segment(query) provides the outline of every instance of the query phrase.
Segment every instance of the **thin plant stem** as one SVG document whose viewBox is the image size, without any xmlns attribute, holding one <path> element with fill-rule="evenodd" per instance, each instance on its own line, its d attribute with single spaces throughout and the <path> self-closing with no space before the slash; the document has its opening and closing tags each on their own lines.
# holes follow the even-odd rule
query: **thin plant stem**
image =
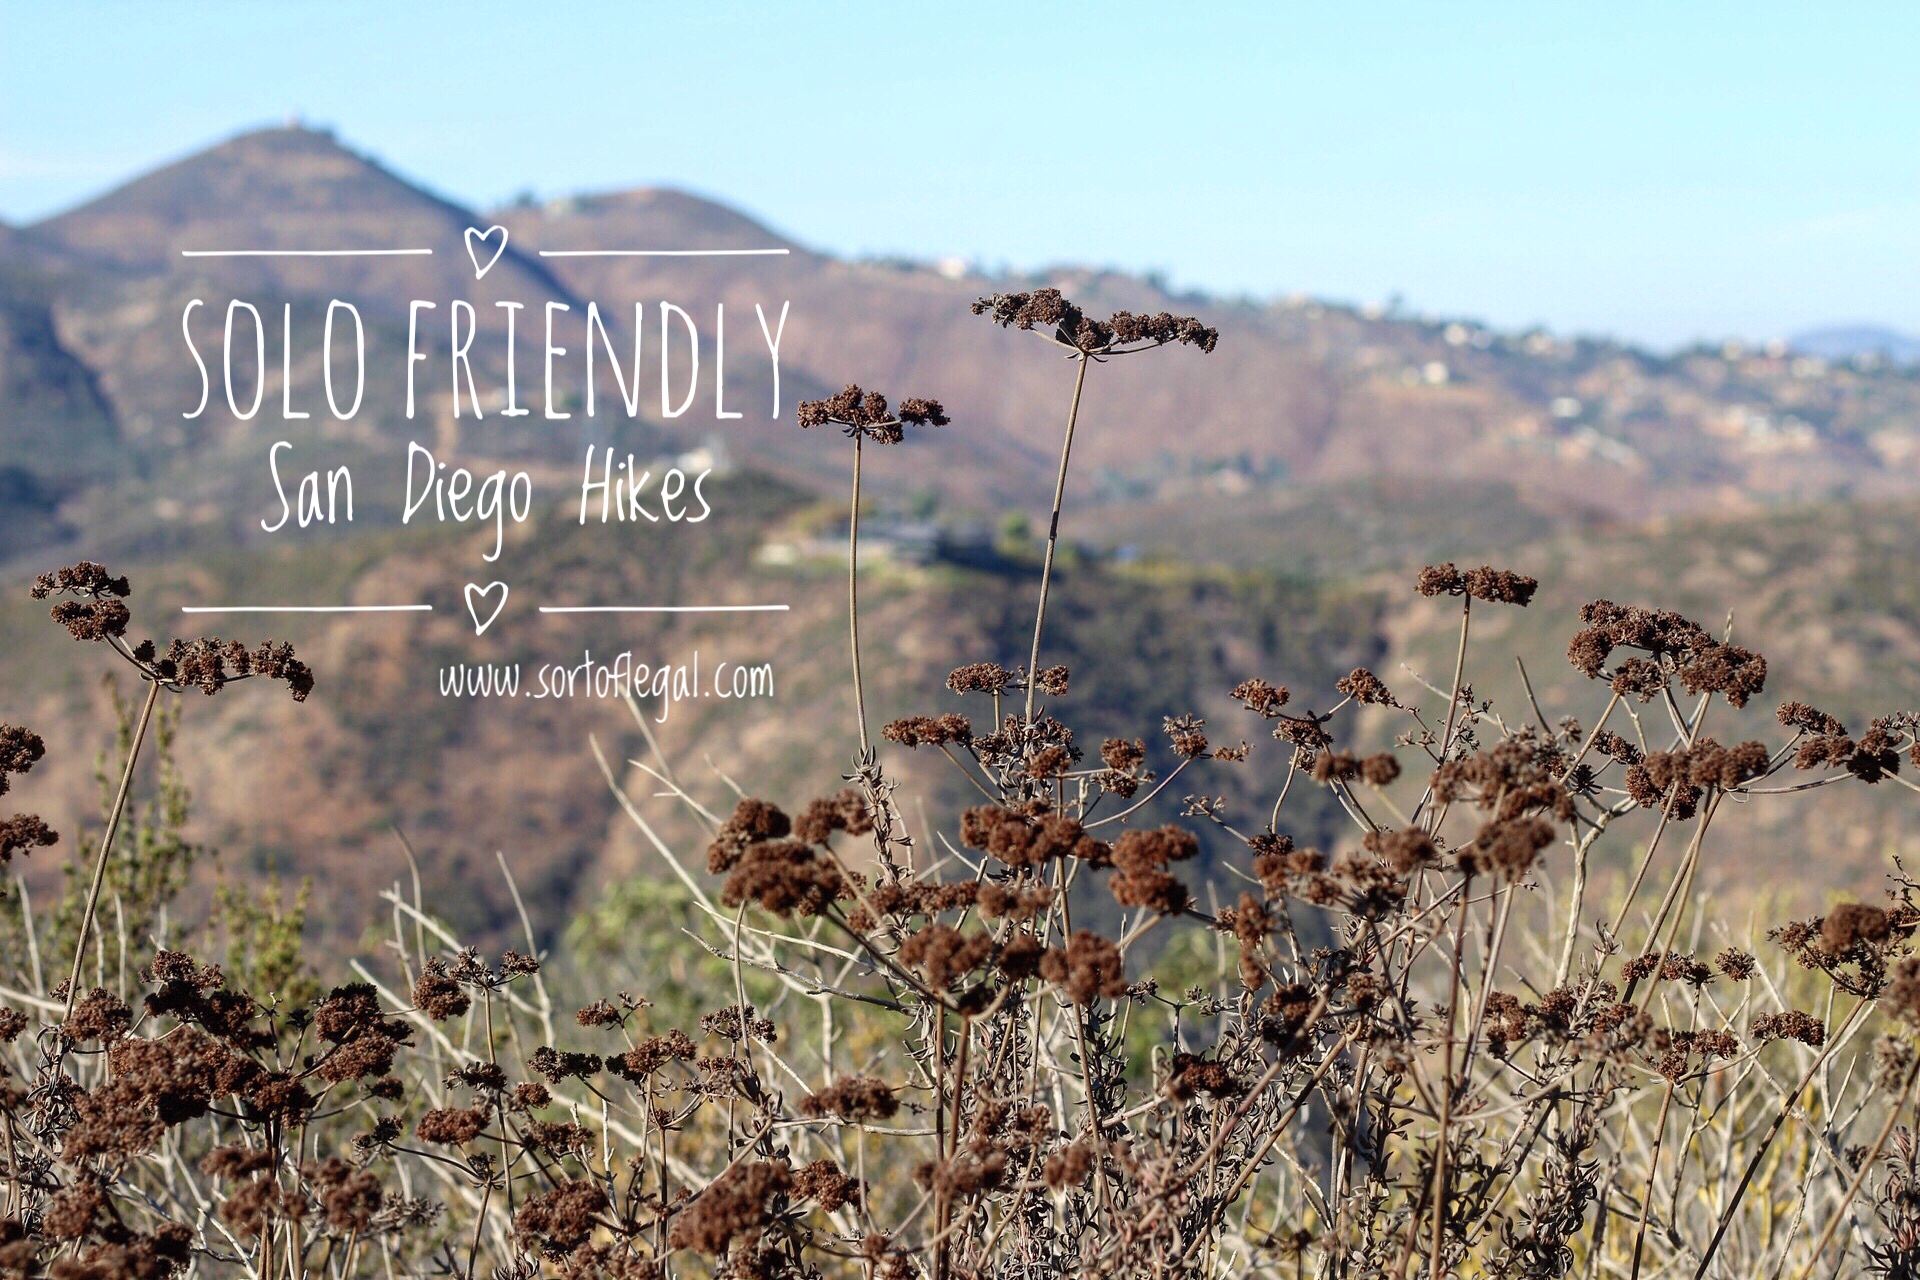
<svg viewBox="0 0 1920 1280">
<path fill-rule="evenodd" d="M 1631 1264 L 1630 1280 L 1638 1280 L 1641 1273 L 1646 1232 L 1648 1228 L 1660 1154 L 1675 1089 L 1674 1082 L 1670 1079 L 1666 1086 L 1652 1144 L 1648 1172 L 1637 1225 Z"/>
<path fill-rule="evenodd" d="M 1554 987 L 1565 986 L 1570 974 L 1579 939 L 1581 915 L 1585 904 L 1589 874 L 1589 862 L 1592 846 L 1604 830 L 1605 826 L 1597 826 L 1585 837 L 1576 834 L 1574 841 L 1573 879 L 1569 897 L 1565 938 L 1555 974 Z"/>
<path fill-rule="evenodd" d="M 864 697 L 858 625 L 857 565 L 862 466 L 862 437 L 857 433 L 854 438 L 854 456 L 848 542 L 848 579 L 849 629 L 854 693 L 861 754 L 864 759 L 871 751 Z"/>
<path fill-rule="evenodd" d="M 135 729 L 120 783 L 97 854 L 70 971 L 65 1015 L 70 1017 L 76 1001 L 81 972 L 101 893 L 111 848 L 129 796 L 136 764 L 161 688 L 159 682 L 150 679 L 148 691 Z"/>
<path fill-rule="evenodd" d="M 1440 742 L 1440 759 L 1443 764 L 1448 757 L 1453 735 L 1459 703 L 1467 650 L 1472 596 L 1463 597 L 1462 618 L 1447 718 Z"/>
<path fill-rule="evenodd" d="M 1035 624 L 1027 673 L 1024 715 L 1024 723 L 1031 724 L 1034 717 L 1035 686 L 1051 579 L 1055 558 L 1070 455 L 1090 357 L 1083 352 L 1079 359 L 1067 426 L 1062 447 L 1043 562 Z"/>
<path fill-rule="evenodd" d="M 1445 1034 L 1442 1045 L 1443 1065 L 1431 1202 L 1430 1275 L 1437 1280 L 1443 1273 L 1448 1166 L 1447 1138 L 1455 1089 L 1453 1077 L 1455 1022 L 1458 1011 L 1464 955 L 1465 924 L 1469 913 L 1469 891 L 1464 886 L 1455 922 L 1454 951 L 1451 964 Z M 1463 1068 L 1471 1073 L 1470 1061 Z"/>
<path fill-rule="evenodd" d="M 948 1159 L 945 1094 L 945 1006 L 936 1009 L 932 1049 L 934 1076 L 933 1102 L 936 1152 L 941 1161 Z M 934 1274 L 935 1280 L 946 1280 L 949 1273 L 949 1240 L 946 1233 L 948 1205 L 945 1192 L 937 1180 L 933 1184 L 936 1251 Z M 956 1104 L 954 1110 L 958 1111 L 956 1086 Z"/>
<path fill-rule="evenodd" d="M 1796 1276 L 1796 1280 L 1807 1280 L 1827 1248 L 1885 1147 L 1900 1115 L 1911 1099 L 1916 1082 L 1920 1080 L 1920 1064 L 1909 1069 L 1906 1082 L 1890 1110 L 1873 1144 L 1866 1154 L 1819 1237 L 1807 1261 Z"/>
<path fill-rule="evenodd" d="M 1787 1094 L 1776 1112 L 1773 1121 L 1755 1148 L 1734 1191 L 1720 1217 L 1714 1233 L 1693 1274 L 1692 1280 L 1703 1280 L 1746 1194 L 1780 1131 L 1784 1126 L 1799 1098 L 1842 1040 L 1856 1018 L 1870 1006 L 1871 1001 L 1861 1000 L 1849 1013 L 1835 1031 L 1830 1034 L 1791 1092 Z"/>
</svg>

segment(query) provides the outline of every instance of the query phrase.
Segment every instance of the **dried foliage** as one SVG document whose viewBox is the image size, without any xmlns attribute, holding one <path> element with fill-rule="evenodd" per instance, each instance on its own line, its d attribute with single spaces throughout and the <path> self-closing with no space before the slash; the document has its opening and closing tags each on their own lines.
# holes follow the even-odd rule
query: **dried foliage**
<svg viewBox="0 0 1920 1280">
<path fill-rule="evenodd" d="M 98 1276 L 933 1277 L 1913 1275 L 1920 1255 L 1920 1159 L 1910 1128 L 1920 1022 L 1919 885 L 1896 867 L 1887 896 L 1779 925 L 1758 945 L 1730 934 L 1693 891 L 1726 804 L 1823 802 L 1835 786 L 1907 787 L 1920 719 L 1888 714 L 1855 738 L 1834 716 L 1788 702 L 1772 740 L 1722 744 L 1706 732 L 1717 703 L 1740 707 L 1765 690 L 1765 660 L 1679 615 L 1598 600 L 1582 611 L 1568 657 L 1595 685 L 1595 720 L 1496 710 L 1467 684 L 1473 611 L 1531 607 L 1538 584 L 1516 571 L 1426 568 L 1413 588 L 1461 611 L 1451 682 L 1351 672 L 1322 702 L 1256 675 L 1226 692 L 1273 747 L 1217 747 L 1191 714 L 1087 749 L 1045 700 L 1065 698 L 1069 673 L 1041 665 L 1045 580 L 1026 667 L 968 663 L 947 681 L 980 715 L 933 709 L 886 725 L 886 742 L 950 758 L 980 802 L 925 831 L 910 823 L 865 729 L 843 781 L 801 806 L 746 798 L 715 814 L 663 769 L 653 777 L 710 825 L 703 859 L 670 849 L 622 792 L 706 949 L 672 933 L 636 939 L 643 956 L 692 951 L 684 976 L 623 990 L 529 950 L 483 957 L 398 890 L 386 953 L 330 988 L 303 991 L 280 945 L 205 953 L 78 929 L 68 984 L 43 979 L 38 917 L 19 903 L 24 955 L 6 966 L 0 1270 L 75 1279 Z M 86 563 L 40 580 L 63 627 L 116 650 L 157 694 L 266 675 L 305 697 L 313 677 L 283 646 L 127 645 L 126 581 Z M 1090 318 L 1055 292 L 983 298 L 975 310 L 1068 347 L 1077 366 L 1069 442 L 1090 365 L 1168 344 L 1212 351 L 1219 335 L 1188 316 Z M 939 405 L 848 390 L 803 409 L 803 425 L 839 424 L 858 447 L 947 420 Z M 1266 771 L 1273 803 L 1242 818 L 1194 779 L 1220 768 Z M 1351 823 L 1347 839 L 1313 849 L 1288 828 L 1308 792 L 1322 792 Z M 141 714 L 84 906 L 93 919 L 148 715 Z M 0 791 L 44 753 L 32 732 L 0 726 Z M 8 858 L 53 838 L 25 814 L 6 823 Z"/>
</svg>

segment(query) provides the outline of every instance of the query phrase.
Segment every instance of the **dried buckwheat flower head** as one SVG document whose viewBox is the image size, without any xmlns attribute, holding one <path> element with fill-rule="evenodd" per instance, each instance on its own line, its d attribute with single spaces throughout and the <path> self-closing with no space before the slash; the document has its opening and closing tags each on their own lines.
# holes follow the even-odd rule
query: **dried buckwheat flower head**
<svg viewBox="0 0 1920 1280">
<path fill-rule="evenodd" d="M 1266 718 L 1276 717 L 1289 700 L 1290 694 L 1286 686 L 1276 686 L 1262 679 L 1251 678 L 1241 682 L 1231 690 L 1229 696 L 1240 702 L 1248 709 Z"/>
<path fill-rule="evenodd" d="M 1000 327 L 1049 330 L 1054 340 L 1089 354 L 1104 354 L 1175 343 L 1192 345 L 1210 354 L 1218 343 L 1218 332 L 1190 316 L 1175 316 L 1164 312 L 1149 316 L 1117 311 L 1105 322 L 1091 319 L 1053 287 L 1033 291 L 993 295 L 976 300 L 971 309 L 975 315 L 987 315 Z"/>
<path fill-rule="evenodd" d="M 37 847 L 47 847 L 58 843 L 59 836 L 36 814 L 16 814 L 0 823 L 0 864 L 10 863 L 16 853 L 26 853 Z"/>
<path fill-rule="evenodd" d="M 1423 568 L 1415 581 L 1418 594 L 1430 597 L 1444 595 L 1464 596 L 1488 602 L 1527 606 L 1537 591 L 1537 580 L 1512 571 L 1483 566 L 1463 571 L 1450 562 Z"/>
<path fill-rule="evenodd" d="M 848 1076 L 821 1091 L 809 1095 L 801 1100 L 800 1107 L 803 1115 L 815 1118 L 832 1115 L 845 1120 L 860 1122 L 890 1119 L 898 1112 L 899 1102 L 891 1088 L 876 1078 L 864 1076 Z"/>
<path fill-rule="evenodd" d="M 55 604 L 50 615 L 65 627 L 75 639 L 100 641 L 123 636 L 130 619 L 130 612 L 122 600 L 132 593 L 127 577 L 115 577 L 97 562 L 84 561 L 38 576 L 31 592 L 32 598 L 43 601 L 54 594 L 75 597 Z"/>
<path fill-rule="evenodd" d="M 1164 717 L 1163 729 L 1174 751 L 1184 759 L 1192 759 L 1205 753 L 1210 742 L 1203 730 L 1205 721 L 1190 714 L 1178 717 Z"/>
<path fill-rule="evenodd" d="M 777 807 L 765 801 L 748 798 L 738 802 L 733 813 L 719 829 L 708 849 L 708 871 L 713 874 L 723 874 L 731 869 L 748 846 L 759 841 L 782 838 L 790 834 L 792 827 L 789 817 Z"/>
<path fill-rule="evenodd" d="M 948 991 L 984 963 L 992 952 L 992 939 L 984 933 L 966 933 L 945 923 L 932 923 L 913 933 L 902 943 L 898 955 L 901 964 L 917 972 L 934 991 Z"/>
<path fill-rule="evenodd" d="M 1817 1017 L 1801 1011 L 1787 1011 L 1782 1013 L 1757 1015 L 1751 1025 L 1752 1034 L 1760 1040 L 1789 1039 L 1817 1048 L 1824 1044 L 1826 1037 L 1826 1027 Z"/>
<path fill-rule="evenodd" d="M 840 393 L 826 399 L 802 402 L 797 409 L 797 419 L 802 429 L 831 424 L 840 426 L 848 437 L 866 439 L 881 444 L 898 444 L 904 439 L 903 426 L 944 426 L 950 422 L 938 400 L 912 398 L 903 401 L 896 412 L 890 412 L 887 397 L 875 392 L 865 392 L 858 385 L 848 384 Z"/>
<path fill-rule="evenodd" d="M 1122 957 L 1114 942 L 1082 928 L 1075 931 L 1064 948 L 1049 949 L 1041 960 L 1040 975 L 1062 989 L 1073 1004 L 1090 1005 L 1100 998 L 1118 998 L 1126 994 L 1127 988 Z"/>
<path fill-rule="evenodd" d="M 1336 682 L 1336 690 L 1362 704 L 1397 707 L 1401 705 L 1396 697 L 1373 672 L 1365 668 L 1354 668 L 1349 674 Z"/>
<path fill-rule="evenodd" d="M 882 737 L 910 748 L 916 748 L 923 745 L 934 746 L 957 743 L 963 746 L 972 743 L 974 736 L 973 726 L 967 718 L 956 713 L 948 713 L 938 716 L 912 716 L 894 720 L 883 727 Z"/>
<path fill-rule="evenodd" d="M 755 1243 L 771 1220 L 771 1202 L 792 1189 L 792 1176 L 785 1160 L 758 1160 L 735 1165 L 714 1181 L 675 1217 L 668 1234 L 668 1245 L 718 1257 L 725 1255 L 738 1237 L 749 1245 Z"/>
<path fill-rule="evenodd" d="M 1893 931 L 1887 911 L 1874 906 L 1858 903 L 1841 903 L 1833 907 L 1821 921 L 1821 939 L 1827 950 L 1836 955 L 1845 952 L 1858 943 L 1880 944 L 1886 941 Z"/>
<path fill-rule="evenodd" d="M 527 1201 L 514 1215 L 514 1229 L 522 1237 L 544 1239 L 560 1251 L 571 1250 L 586 1242 L 598 1224 L 598 1216 L 609 1207 L 605 1193 L 597 1183 L 587 1178 L 564 1183 Z"/>
<path fill-rule="evenodd" d="M 0 794 L 8 790 L 10 774 L 25 774 L 45 755 L 44 741 L 37 733 L 24 727 L 0 723 Z"/>
<path fill-rule="evenodd" d="M 948 676 L 946 682 L 948 688 L 957 694 L 974 693 L 1000 694 L 1005 692 L 1013 685 L 1013 674 L 999 664 L 991 662 L 977 662 L 963 665 L 953 670 Z"/>
<path fill-rule="evenodd" d="M 428 960 L 412 991 L 414 1006 L 436 1022 L 442 1022 L 464 1014 L 470 1006 L 470 999 L 459 983 L 448 975 L 443 961 L 435 958 Z"/>
</svg>

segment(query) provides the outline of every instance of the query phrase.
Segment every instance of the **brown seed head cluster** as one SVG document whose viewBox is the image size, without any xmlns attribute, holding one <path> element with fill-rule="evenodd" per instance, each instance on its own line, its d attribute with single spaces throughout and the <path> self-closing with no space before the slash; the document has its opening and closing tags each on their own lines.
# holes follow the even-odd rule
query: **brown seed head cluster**
<svg viewBox="0 0 1920 1280">
<path fill-rule="evenodd" d="M 956 744 L 964 746 L 973 742 L 974 733 L 970 720 L 957 713 L 946 713 L 938 716 L 910 716 L 891 721 L 883 727 L 882 735 L 885 739 L 910 748 Z"/>
<path fill-rule="evenodd" d="M 823 1212 L 832 1213 L 848 1205 L 861 1203 L 864 1188 L 859 1180 L 848 1175 L 832 1159 L 820 1159 L 805 1165 L 794 1172 L 792 1188 L 796 1197 L 813 1200 Z"/>
<path fill-rule="evenodd" d="M 894 1117 L 900 1105 L 892 1089 L 879 1079 L 866 1076 L 848 1076 L 823 1090 L 808 1095 L 800 1102 L 802 1113 L 815 1118 L 831 1115 L 852 1122 L 883 1121 Z"/>
<path fill-rule="evenodd" d="M 1841 768 L 1862 781 L 1872 784 L 1899 773 L 1901 763 L 1900 750 L 1887 718 L 1874 721 L 1857 740 L 1847 734 L 1837 721 L 1832 722 L 1836 731 L 1805 737 L 1796 751 L 1793 762 L 1796 769 L 1805 770 L 1824 767 Z"/>
<path fill-rule="evenodd" d="M 1105 866 L 1111 854 L 1108 844 L 1088 835 L 1079 820 L 1064 816 L 1028 817 L 997 805 L 983 805 L 966 810 L 962 816 L 961 836 L 966 846 L 986 852 L 1011 868 L 1034 868 L 1056 859 L 1072 858 Z"/>
<path fill-rule="evenodd" d="M 1014 685 L 1014 674 L 996 662 L 978 662 L 963 665 L 953 670 L 948 676 L 946 682 L 948 688 L 957 694 L 982 693 L 993 695 L 1005 693 Z"/>
<path fill-rule="evenodd" d="M 746 848 L 755 842 L 785 837 L 793 831 L 791 821 L 783 811 L 768 802 L 749 798 L 738 802 L 733 813 L 718 830 L 707 852 L 708 869 L 711 874 L 723 874 L 735 865 Z"/>
<path fill-rule="evenodd" d="M 1286 686 L 1277 686 L 1258 678 L 1251 678 L 1236 685 L 1230 692 L 1229 696 L 1260 716 L 1271 719 L 1277 717 L 1290 698 L 1290 694 Z"/>
<path fill-rule="evenodd" d="M 150 639 L 128 649 L 121 641 L 131 620 L 124 599 L 132 592 L 128 579 L 111 575 L 98 563 L 87 561 L 39 576 L 31 592 L 35 599 L 63 596 L 50 612 L 76 639 L 112 643 L 144 669 L 148 677 L 173 688 L 196 687 L 211 695 L 235 680 L 255 677 L 284 681 L 296 701 L 305 701 L 315 685 L 311 669 L 296 657 L 290 645 L 268 641 L 253 648 L 212 637 L 172 641 L 163 657 Z"/>
<path fill-rule="evenodd" d="M 483 1130 L 487 1121 L 487 1113 L 483 1108 L 469 1109 L 437 1109 L 426 1112 L 416 1124 L 416 1136 L 423 1142 L 440 1145 L 461 1145 L 473 1141 Z"/>
<path fill-rule="evenodd" d="M 1216 1099 L 1237 1098 L 1247 1092 L 1247 1084 L 1240 1080 L 1224 1065 L 1187 1052 L 1174 1054 L 1164 1088 L 1168 1095 L 1178 1101 L 1188 1101 L 1200 1096 Z"/>
<path fill-rule="evenodd" d="M 835 833 L 842 832 L 855 836 L 865 835 L 873 829 L 872 817 L 865 801 L 855 789 L 845 788 L 832 795 L 812 800 L 792 826 L 794 837 L 813 845 L 827 845 Z"/>
<path fill-rule="evenodd" d="M 1589 677 L 1610 679 L 1615 693 L 1646 701 L 1658 696 L 1676 675 L 1689 693 L 1720 693 L 1732 707 L 1741 707 L 1764 689 L 1767 667 L 1764 657 L 1745 648 L 1715 640 L 1703 626 L 1675 612 L 1621 605 L 1602 598 L 1581 608 L 1583 627 L 1572 639 L 1568 651 L 1569 662 Z M 1604 669 L 1614 649 L 1635 649 L 1649 656 L 1625 660 L 1610 677 Z"/>
<path fill-rule="evenodd" d="M 1839 719 L 1804 702 L 1789 701 L 1776 708 L 1776 718 L 1782 726 L 1820 737 L 1845 736 L 1847 732 L 1845 725 Z"/>
<path fill-rule="evenodd" d="M 1357 667 L 1336 683 L 1337 691 L 1361 704 L 1391 707 L 1400 707 L 1400 702 L 1381 680 L 1371 670 Z"/>
<path fill-rule="evenodd" d="M 848 384 L 842 391 L 829 398 L 802 402 L 795 413 L 802 429 L 831 424 L 841 427 L 849 438 L 860 438 L 888 445 L 900 443 L 904 438 L 904 426 L 944 426 L 950 422 L 939 401 L 914 398 L 903 401 L 896 412 L 890 410 L 888 399 L 879 393 L 863 391 L 858 385 Z"/>
<path fill-rule="evenodd" d="M 792 1173 L 785 1161 L 750 1161 L 735 1166 L 708 1185 L 674 1220 L 667 1237 L 670 1247 L 688 1249 L 716 1258 L 725 1257 L 736 1244 L 748 1250 L 758 1243 L 778 1200 L 783 1200 L 793 1187 Z"/>
<path fill-rule="evenodd" d="M 1531 730 L 1518 731 L 1495 745 L 1457 760 L 1449 760 L 1435 772 L 1432 782 L 1435 797 L 1445 803 L 1468 801 L 1504 820 L 1529 813 L 1546 813 L 1558 821 L 1571 822 L 1574 817 L 1573 799 L 1561 781 L 1567 762 L 1564 754 L 1555 742 Z"/>
<path fill-rule="evenodd" d="M 1436 864 L 1439 860 L 1439 851 L 1426 831 L 1418 826 L 1395 831 L 1380 830 L 1369 833 L 1363 840 L 1364 846 L 1378 857 L 1398 875 L 1406 875 Z"/>
<path fill-rule="evenodd" d="M 1821 924 L 1821 941 L 1831 954 L 1842 955 L 1858 944 L 1879 945 L 1885 943 L 1893 933 L 1892 920 L 1885 909 L 1866 904 L 1848 902 L 1835 905 L 1824 917 Z"/>
<path fill-rule="evenodd" d="M 99 642 L 123 636 L 130 621 L 130 611 L 122 601 L 131 594 L 131 584 L 125 576 L 115 577 L 97 562 L 83 561 L 77 564 L 39 575 L 31 591 L 32 599 L 43 600 L 56 595 L 74 597 L 56 602 L 51 611 L 52 618 L 66 628 L 75 639 Z"/>
<path fill-rule="evenodd" d="M 1707 790 L 1732 790 L 1765 774 L 1771 759 L 1764 744 L 1752 740 L 1729 748 L 1710 738 L 1702 738 L 1692 746 L 1669 752 L 1650 752 L 1627 769 L 1623 781 L 1629 797 L 1642 807 L 1666 812 L 1675 820 L 1684 821 L 1693 817 Z"/>
<path fill-rule="evenodd" d="M 817 802 L 805 812 L 800 833 L 784 812 L 765 801 L 741 800 L 708 849 L 708 870 L 728 876 L 721 890 L 721 901 L 734 908 L 751 901 L 775 915 L 816 917 L 853 890 L 836 862 L 821 850 L 833 830 L 869 830 L 871 821 L 857 795 L 847 792 L 828 800 Z"/>
<path fill-rule="evenodd" d="M 1461 596 L 1486 602 L 1527 606 L 1538 589 L 1537 579 L 1487 565 L 1462 571 L 1450 562 L 1422 568 L 1416 581 L 1416 589 L 1421 595 L 1431 597 L 1445 595 Z"/>
<path fill-rule="evenodd" d="M 599 1218 L 609 1207 L 604 1190 L 589 1177 L 566 1182 L 530 1199 L 519 1208 L 514 1217 L 514 1228 L 521 1237 L 540 1240 L 559 1251 L 570 1251 L 585 1243 L 595 1230 Z"/>
<path fill-rule="evenodd" d="M 1827 1029 L 1817 1017 L 1803 1011 L 1792 1010 L 1779 1013 L 1757 1015 L 1750 1026 L 1753 1036 L 1762 1041 L 1782 1039 L 1794 1041 L 1817 1048 L 1825 1043 Z"/>
<path fill-rule="evenodd" d="M 1509 880 L 1518 880 L 1530 870 L 1541 851 L 1553 844 L 1557 837 L 1553 827 L 1539 817 L 1518 817 L 1494 820 L 1483 827 L 1470 843 L 1462 847 L 1458 855 L 1461 868 L 1471 874 L 1497 874 Z"/>
<path fill-rule="evenodd" d="M 1145 768 L 1146 750 L 1144 741 L 1139 739 L 1109 738 L 1103 742 L 1099 753 L 1106 769 L 1094 776 L 1100 788 L 1124 799 L 1132 798 L 1144 782 L 1151 781 L 1153 775 Z"/>
<path fill-rule="evenodd" d="M 436 1022 L 443 1022 L 466 1013 L 470 1005 L 470 998 L 459 982 L 448 975 L 444 961 L 436 957 L 429 960 L 413 989 L 412 996 L 414 1005 Z"/>
<path fill-rule="evenodd" d="M 1049 949 L 1041 959 L 1039 973 L 1048 981 L 1060 987 L 1070 1001 L 1077 1005 L 1089 1005 L 1101 998 L 1119 998 L 1127 993 L 1123 959 L 1114 943 L 1098 934 L 1083 929 L 1075 931 L 1064 948 Z"/>
<path fill-rule="evenodd" d="M 1190 715 L 1164 718 L 1163 729 L 1174 751 L 1183 759 L 1193 759 L 1205 753 L 1210 743 L 1203 730 L 1205 721 Z"/>
<path fill-rule="evenodd" d="M 164 657 L 153 663 L 154 670 L 168 683 L 197 688 L 210 697 L 235 680 L 253 677 L 285 681 L 295 701 L 305 701 L 314 687 L 314 675 L 308 666 L 295 657 L 291 645 L 266 641 L 251 650 L 239 642 L 226 642 L 216 637 L 202 637 L 194 640 L 172 640 Z"/>
<path fill-rule="evenodd" d="M 683 1031 L 674 1030 L 662 1035 L 651 1037 L 624 1053 L 608 1060 L 609 1069 L 634 1083 L 643 1084 L 675 1063 L 689 1062 L 697 1056 L 697 1048 L 690 1036 Z"/>
<path fill-rule="evenodd" d="M 11 777 L 28 773 L 45 754 L 45 745 L 40 735 L 24 727 L 0 723 L 0 795 L 11 790 Z M 0 822 L 0 864 L 10 863 L 16 853 L 25 854 L 35 848 L 48 847 L 58 842 L 58 836 L 37 814 L 18 813 Z"/>
<path fill-rule="evenodd" d="M 1192 900 L 1187 888 L 1166 870 L 1171 863 L 1190 860 L 1199 853 L 1198 840 L 1193 834 L 1179 827 L 1168 825 L 1155 829 L 1126 831 L 1114 843 L 1111 854 L 1114 874 L 1108 886 L 1119 905 L 1143 907 L 1164 914 L 1174 914 L 1185 910 Z"/>
<path fill-rule="evenodd" d="M 1218 332 L 1190 316 L 1176 316 L 1163 312 L 1148 316 L 1119 311 L 1104 322 L 1091 319 L 1053 287 L 1033 291 L 1001 294 L 978 299 L 971 308 L 975 315 L 988 315 L 997 325 L 1025 330 L 1039 329 L 1050 331 L 1054 339 L 1089 354 L 1104 354 L 1119 350 L 1178 343 L 1195 346 L 1210 354 L 1218 343 Z"/>
<path fill-rule="evenodd" d="M 935 922 L 925 926 L 908 937 L 901 946 L 898 956 L 900 963 L 919 974 L 934 992 L 951 991 L 986 962 L 993 949 L 992 939 L 986 933 L 964 931 L 951 925 Z"/>
</svg>

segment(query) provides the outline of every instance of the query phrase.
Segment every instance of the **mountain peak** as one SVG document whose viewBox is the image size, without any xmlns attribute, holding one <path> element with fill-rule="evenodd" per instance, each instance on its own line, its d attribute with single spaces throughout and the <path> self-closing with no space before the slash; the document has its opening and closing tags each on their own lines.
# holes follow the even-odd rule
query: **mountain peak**
<svg viewBox="0 0 1920 1280">
<path fill-rule="evenodd" d="M 798 245 L 757 220 L 721 202 L 681 189 L 669 187 L 638 187 L 629 189 L 561 197 L 538 205 L 525 204 L 501 211 L 498 215 L 516 231 L 539 236 L 543 247 L 570 249 L 611 247 L 669 249 L 782 248 L 804 252 Z"/>
<path fill-rule="evenodd" d="M 477 296 L 554 296 L 565 292 L 538 261 L 512 246 L 478 291 L 461 244 L 465 228 L 486 223 L 472 212 L 398 175 L 374 159 L 342 144 L 331 131 L 294 124 L 244 132 L 123 184 L 85 204 L 30 227 L 35 239 L 88 265 L 149 275 L 192 273 L 244 291 L 269 287 L 284 296 L 378 298 L 403 305 L 405 298 L 465 290 Z M 182 259 L 187 251 L 367 249 L 433 249 L 433 256 L 326 258 L 292 256 Z"/>
<path fill-rule="evenodd" d="M 295 126 L 260 129 L 242 133 L 125 183 L 83 205 L 35 224 L 32 231 L 49 242 L 119 266 L 150 269 L 164 266 L 180 248 L 292 247 L 273 234 L 290 222 L 329 220 L 348 232 L 356 221 L 374 222 L 429 209 L 443 217 L 460 217 L 457 207 L 397 177 L 376 162 L 343 146 L 330 131 Z M 231 244 L 205 237 L 217 228 Z M 263 235 L 270 237 L 265 244 L 248 242 Z"/>
<path fill-rule="evenodd" d="M 218 152 L 223 149 L 240 149 L 257 147 L 288 152 L 324 150 L 351 151 L 339 142 L 337 134 L 331 127 L 308 125 L 297 117 L 279 125 L 270 125 L 240 130 L 222 142 L 206 149 L 204 153 Z"/>
</svg>

